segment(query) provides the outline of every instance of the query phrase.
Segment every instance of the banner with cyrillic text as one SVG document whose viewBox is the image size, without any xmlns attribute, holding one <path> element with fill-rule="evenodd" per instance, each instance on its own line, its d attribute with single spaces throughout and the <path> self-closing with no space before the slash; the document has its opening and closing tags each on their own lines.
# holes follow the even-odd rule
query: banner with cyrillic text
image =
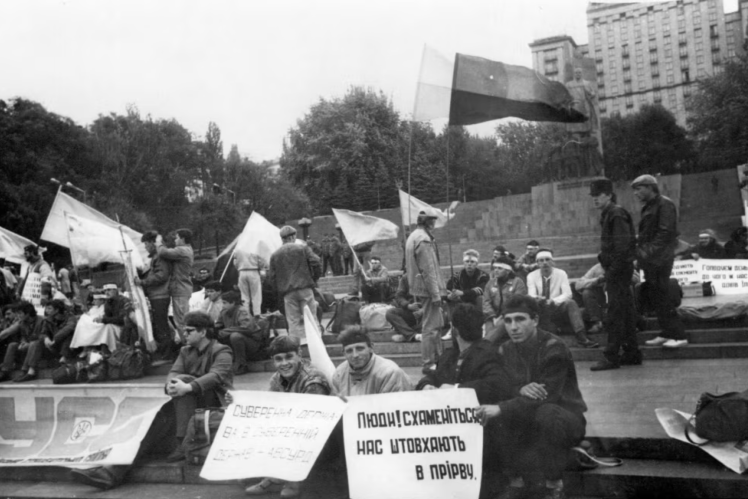
<svg viewBox="0 0 748 499">
<path fill-rule="evenodd" d="M 682 260 L 674 262 L 671 276 L 678 280 L 679 284 L 700 283 L 711 281 L 716 295 L 725 295 L 748 294 L 748 260 L 730 259 L 721 260 L 705 259 L 697 260 Z"/>
<path fill-rule="evenodd" d="M 406 498 L 411 499 L 443 499 L 450 498 L 471 499 L 479 497 L 482 469 L 483 429 L 473 413 L 478 404 L 474 389 L 452 389 L 397 393 L 351 397 L 343 421 L 350 498 L 356 499 Z"/>
<path fill-rule="evenodd" d="M 41 303 L 41 274 L 36 272 L 31 272 L 27 275 L 22 294 L 22 300 L 26 301 L 33 304 L 39 316 L 44 316 L 44 307 Z"/>
<path fill-rule="evenodd" d="M 0 466 L 53 466 L 84 467 L 131 464 L 157 412 L 170 398 L 164 394 L 163 385 L 153 385 L 5 386 L 0 391 Z"/>
<path fill-rule="evenodd" d="M 270 392 L 241 391 L 232 391 L 233 403 L 228 407 L 199 476 L 209 480 L 226 480 L 259 477 L 269 477 L 283 480 L 300 481 L 306 478 L 335 426 L 346 408 L 346 403 L 338 397 L 318 395 Z"/>
</svg>

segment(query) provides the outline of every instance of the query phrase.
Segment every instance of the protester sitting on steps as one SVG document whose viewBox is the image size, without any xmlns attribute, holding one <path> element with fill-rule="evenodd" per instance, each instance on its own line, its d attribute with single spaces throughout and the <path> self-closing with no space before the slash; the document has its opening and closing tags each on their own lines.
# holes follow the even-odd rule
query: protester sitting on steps
<svg viewBox="0 0 748 499">
<path fill-rule="evenodd" d="M 75 357 L 70 347 L 77 323 L 78 319 L 66 306 L 64 302 L 60 300 L 53 300 L 45 306 L 45 317 L 50 326 L 47 330 L 48 335 L 44 339 L 45 347 L 56 356 L 60 356 L 60 363 L 71 361 Z"/>
<path fill-rule="evenodd" d="M 726 254 L 722 245 L 717 242 L 716 235 L 712 229 L 704 229 L 699 232 L 698 239 L 698 244 L 690 246 L 684 251 L 676 255 L 676 260 L 690 260 L 688 259 L 699 260 L 700 258 L 711 259 L 722 259 L 726 258 Z"/>
<path fill-rule="evenodd" d="M 297 338 L 288 336 L 281 336 L 274 339 L 270 345 L 268 351 L 276 369 L 270 381 L 270 391 L 274 392 L 330 395 L 332 390 L 325 375 L 306 360 L 301 357 L 300 348 L 300 342 Z M 297 497 L 301 492 L 301 486 L 303 482 L 287 482 L 270 478 L 264 478 L 259 483 L 249 486 L 245 489 L 246 495 L 264 495 L 280 489 L 280 497 L 285 498 Z"/>
<path fill-rule="evenodd" d="M 579 346 L 586 348 L 597 348 L 599 344 L 591 340 L 587 336 L 579 307 L 573 299 L 567 273 L 561 269 L 555 268 L 552 251 L 548 249 L 540 249 L 536 257 L 539 268 L 527 276 L 528 295 L 538 300 L 541 304 L 541 312 L 540 316 L 541 326 L 548 329 L 563 325 L 567 322 L 571 325 L 578 342 Z"/>
<path fill-rule="evenodd" d="M 222 285 L 220 281 L 214 280 L 206 283 L 204 288 L 205 292 L 205 299 L 202 304 L 200 304 L 199 310 L 206 313 L 216 322 L 219 320 L 221 311 L 223 307 L 223 302 L 221 298 L 222 292 Z"/>
<path fill-rule="evenodd" d="M 249 372 L 249 361 L 264 360 L 264 337 L 267 327 L 267 322 L 263 319 L 256 319 L 248 314 L 248 310 L 243 305 L 241 295 L 235 291 L 230 291 L 222 294 L 223 305 L 219 319 L 215 325 L 219 339 L 222 343 L 230 345 L 234 355 L 233 371 L 236 376 Z"/>
<path fill-rule="evenodd" d="M 536 256 L 540 247 L 539 242 L 535 240 L 530 240 L 526 246 L 526 252 L 517 258 L 514 269 L 518 277 L 520 277 L 525 283 L 528 274 L 538 269 L 538 265 L 536 261 Z"/>
<path fill-rule="evenodd" d="M 453 274 L 451 278 L 447 283 L 447 288 L 449 292 L 447 296 L 447 302 L 451 320 L 451 315 L 457 304 L 462 303 L 469 303 L 474 305 L 478 311 L 482 311 L 483 307 L 483 297 L 484 289 L 489 280 L 489 275 L 477 267 L 480 260 L 480 253 L 473 249 L 469 249 L 463 253 L 463 261 L 464 267 L 458 272 Z M 449 332 L 441 339 L 446 340 L 451 339 L 451 334 Z"/>
<path fill-rule="evenodd" d="M 480 406 L 475 413 L 486 428 L 484 448 L 495 449 L 498 454 L 498 467 L 510 481 L 509 486 L 501 497 L 532 497 L 534 487 L 540 485 L 541 497 L 559 499 L 564 498 L 562 472 L 566 466 L 569 450 L 584 438 L 586 427 L 585 413 L 587 408 L 579 388 L 575 367 L 570 351 L 562 339 L 538 328 L 539 310 L 538 303 L 529 296 L 513 296 L 507 305 L 503 319 L 511 339 L 498 348 L 503 371 L 500 400 L 498 404 Z"/>
<path fill-rule="evenodd" d="M 384 303 L 388 297 L 389 293 L 389 274 L 388 269 L 381 264 L 381 258 L 377 256 L 373 255 L 369 257 L 369 271 L 364 270 L 363 266 L 359 267 L 358 271 L 357 282 L 361 295 L 362 300 L 366 303 Z"/>
<path fill-rule="evenodd" d="M 483 314 L 485 338 L 498 345 L 508 338 L 503 321 L 503 314 L 507 304 L 513 295 L 527 295 L 527 285 L 514 273 L 512 260 L 505 256 L 492 260 L 491 267 L 491 280 L 487 283 L 483 299 Z"/>
<path fill-rule="evenodd" d="M 397 343 L 408 342 L 421 341 L 420 329 L 418 324 L 422 315 L 421 306 L 409 292 L 407 275 L 400 276 L 397 292 L 394 300 L 395 306 L 387 310 L 385 314 L 385 318 L 392 326 L 396 333 L 392 337 L 392 341 Z"/>
<path fill-rule="evenodd" d="M 165 404 L 156 416 L 138 451 L 134 463 L 147 456 L 164 448 L 175 446 L 173 452 L 166 457 L 167 462 L 178 462 L 185 459 L 182 442 L 187 432 L 187 426 L 196 408 L 226 407 L 225 393 L 233 388 L 233 376 L 231 371 L 232 355 L 228 347 L 217 342 L 213 336 L 213 323 L 209 316 L 203 312 L 193 311 L 185 315 L 185 336 L 187 345 L 181 349 L 178 357 L 167 377 L 164 389 L 167 395 L 172 397 L 171 403 Z M 105 490 L 117 487 L 133 465 L 108 466 L 71 471 L 71 476 L 77 481 Z M 168 442 L 172 435 L 176 435 L 176 441 Z"/>
<path fill-rule="evenodd" d="M 6 348 L 3 363 L 0 367 L 0 381 L 5 381 L 9 379 L 18 359 L 23 358 L 23 363 L 21 368 L 24 372 L 12 381 L 17 382 L 23 382 L 36 379 L 38 375 L 37 366 L 44 352 L 43 340 L 47 324 L 44 318 L 38 316 L 35 307 L 29 302 L 22 301 L 15 306 L 17 320 L 14 324 L 0 332 L 0 343 L 8 339 L 9 343 Z"/>
</svg>

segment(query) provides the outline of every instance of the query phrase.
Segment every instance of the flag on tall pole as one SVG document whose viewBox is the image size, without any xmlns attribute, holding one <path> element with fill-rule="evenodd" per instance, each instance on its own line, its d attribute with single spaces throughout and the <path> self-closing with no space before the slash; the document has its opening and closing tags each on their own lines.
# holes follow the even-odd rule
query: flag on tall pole
<svg viewBox="0 0 748 499">
<path fill-rule="evenodd" d="M 401 210 L 402 222 L 404 227 L 411 225 L 416 223 L 419 212 L 422 211 L 428 214 L 436 217 L 435 228 L 440 228 L 445 226 L 448 220 L 454 217 L 454 210 L 458 202 L 453 202 L 447 210 L 440 210 L 399 189 L 399 195 Z"/>
<path fill-rule="evenodd" d="M 385 240 L 397 238 L 399 229 L 397 225 L 388 220 L 372 216 L 366 215 L 353 211 L 333 208 L 333 212 L 348 242 L 351 246 L 355 246 L 361 243 L 381 240 Z"/>
<path fill-rule="evenodd" d="M 19 264 L 23 264 L 26 262 L 24 254 L 24 247 L 28 245 L 35 245 L 34 242 L 0 226 L 0 256 L 8 261 Z"/>
<path fill-rule="evenodd" d="M 449 125 L 470 125 L 507 117 L 516 117 L 531 121 L 576 122 L 586 121 L 585 115 L 572 108 L 573 98 L 568 90 L 562 83 L 551 80 L 531 69 L 458 53 L 453 57 L 446 57 L 429 47 L 424 47 L 413 115 L 414 121 L 425 121 L 437 118 L 449 118 Z"/>
<path fill-rule="evenodd" d="M 67 230 L 65 245 L 70 248 L 72 261 L 75 266 L 87 266 L 92 267 L 104 262 L 119 263 L 123 260 L 120 252 L 124 250 L 132 251 L 132 261 L 135 267 L 143 267 L 143 261 L 136 245 L 122 227 L 122 231 L 96 221 L 87 219 L 79 215 L 63 212 L 63 217 L 64 226 Z"/>
<path fill-rule="evenodd" d="M 304 321 L 306 341 L 310 357 L 310 363 L 324 374 L 327 378 L 328 382 L 332 383 L 332 378 L 335 371 L 335 367 L 329 355 L 317 325 L 317 319 L 311 311 L 308 306 L 304 306 Z"/>
<path fill-rule="evenodd" d="M 271 255 L 282 246 L 282 241 L 280 237 L 280 230 L 257 212 L 253 211 L 248 220 L 242 232 L 221 253 L 217 259 L 229 254 L 232 258 L 236 250 L 239 249 L 259 255 L 265 262 L 269 262 Z M 223 271 L 220 280 L 222 280 L 231 262 L 231 258 L 229 258 Z"/>
<path fill-rule="evenodd" d="M 119 226 L 127 234 L 135 245 L 140 255 L 140 262 L 145 261 L 148 255 L 144 245 L 141 241 L 142 234 L 109 218 L 91 207 L 58 190 L 55 200 L 48 216 L 40 239 L 54 243 L 64 247 L 68 247 L 68 240 L 66 232 L 68 228 L 65 219 L 65 212 L 73 216 L 96 222 L 103 226 L 119 231 Z"/>
</svg>

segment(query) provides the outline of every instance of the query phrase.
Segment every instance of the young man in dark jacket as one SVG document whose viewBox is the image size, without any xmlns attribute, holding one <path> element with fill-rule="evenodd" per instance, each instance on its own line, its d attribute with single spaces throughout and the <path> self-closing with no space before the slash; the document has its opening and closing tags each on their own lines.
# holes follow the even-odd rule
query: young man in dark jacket
<svg viewBox="0 0 748 499">
<path fill-rule="evenodd" d="M 668 198 L 660 194 L 657 181 L 652 175 L 641 175 L 633 181 L 634 196 L 643 204 L 638 233 L 636 255 L 640 269 L 644 272 L 644 278 L 649 289 L 649 295 L 653 301 L 660 327 L 662 331 L 660 336 L 646 342 L 649 346 L 662 346 L 668 348 L 677 348 L 688 344 L 684 328 L 675 308 L 669 298 L 669 283 L 674 260 L 674 253 L 679 233 L 677 229 L 677 211 L 673 202 Z"/>
<path fill-rule="evenodd" d="M 65 304 L 62 300 L 55 299 L 47 303 L 45 310 L 46 315 L 45 319 L 48 323 L 47 334 L 44 339 L 44 343 L 47 349 L 56 355 L 61 355 L 60 363 L 72 360 L 73 356 L 70 346 L 77 323 L 78 319 L 72 312 L 68 310 Z"/>
<path fill-rule="evenodd" d="M 394 328 L 396 333 L 392 337 L 392 342 L 409 342 L 421 340 L 418 324 L 421 314 L 420 310 L 421 306 L 409 292 L 409 289 L 407 276 L 403 275 L 400 279 L 395 297 L 395 307 L 388 309 L 385 315 L 386 319 Z"/>
<path fill-rule="evenodd" d="M 608 310 L 604 322 L 608 337 L 608 343 L 604 351 L 604 359 L 591 367 L 592 372 L 618 368 L 621 364 L 638 365 L 642 363 L 642 355 L 639 350 L 636 335 L 636 315 L 631 284 L 634 269 L 635 249 L 636 243 L 633 222 L 629 213 L 617 204 L 612 182 L 607 179 L 598 179 L 591 184 L 590 191 L 594 207 L 601 210 L 601 249 L 598 258 L 605 273 L 604 278 L 605 287 L 608 297 Z"/>
<path fill-rule="evenodd" d="M 499 347 L 499 356 L 503 369 L 501 380 L 501 401 L 494 405 L 481 405 L 475 413 L 486 427 L 487 440 L 484 445 L 498 449 L 500 467 L 511 481 L 505 496 L 512 497 L 530 497 L 525 480 L 544 480 L 544 497 L 556 499 L 564 498 L 562 476 L 569 449 L 581 441 L 585 435 L 586 421 L 584 414 L 587 408 L 579 389 L 575 367 L 570 351 L 560 338 L 538 328 L 538 304 L 532 297 L 518 295 L 510 299 L 504 314 L 504 321 L 511 339 Z"/>
<path fill-rule="evenodd" d="M 178 346 L 174 343 L 173 334 L 168 319 L 168 312 L 170 301 L 170 294 L 169 287 L 172 274 L 172 262 L 159 256 L 156 246 L 158 235 L 157 231 L 147 231 L 141 239 L 151 258 L 150 268 L 147 273 L 142 279 L 136 278 L 135 282 L 142 286 L 151 306 L 154 338 L 158 346 L 156 352 L 157 360 L 174 360 L 178 352 Z"/>
</svg>

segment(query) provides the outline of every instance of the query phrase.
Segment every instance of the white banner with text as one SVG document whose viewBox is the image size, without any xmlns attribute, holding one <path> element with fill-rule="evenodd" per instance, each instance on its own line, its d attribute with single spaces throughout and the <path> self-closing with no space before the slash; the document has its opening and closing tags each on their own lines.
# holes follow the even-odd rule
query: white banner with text
<svg viewBox="0 0 748 499">
<path fill-rule="evenodd" d="M 456 389 L 397 393 L 351 397 L 343 420 L 350 498 L 356 499 L 406 498 L 413 499 L 475 499 L 479 497 L 482 469 L 483 429 L 473 412 L 479 405 L 474 390 Z"/>
<path fill-rule="evenodd" d="M 343 413 L 347 405 L 342 399 L 332 396 L 272 392 L 232 391 L 233 402 L 227 409 L 201 472 L 200 477 L 210 480 L 226 480 L 259 477 L 268 477 L 291 481 L 300 481 L 306 478 L 330 435 Z"/>
<path fill-rule="evenodd" d="M 717 295 L 727 295 L 748 294 L 748 260 L 730 259 L 721 260 L 705 259 L 697 260 L 682 260 L 674 262 L 671 277 L 677 279 L 680 285 L 696 283 L 711 282 Z"/>
</svg>

